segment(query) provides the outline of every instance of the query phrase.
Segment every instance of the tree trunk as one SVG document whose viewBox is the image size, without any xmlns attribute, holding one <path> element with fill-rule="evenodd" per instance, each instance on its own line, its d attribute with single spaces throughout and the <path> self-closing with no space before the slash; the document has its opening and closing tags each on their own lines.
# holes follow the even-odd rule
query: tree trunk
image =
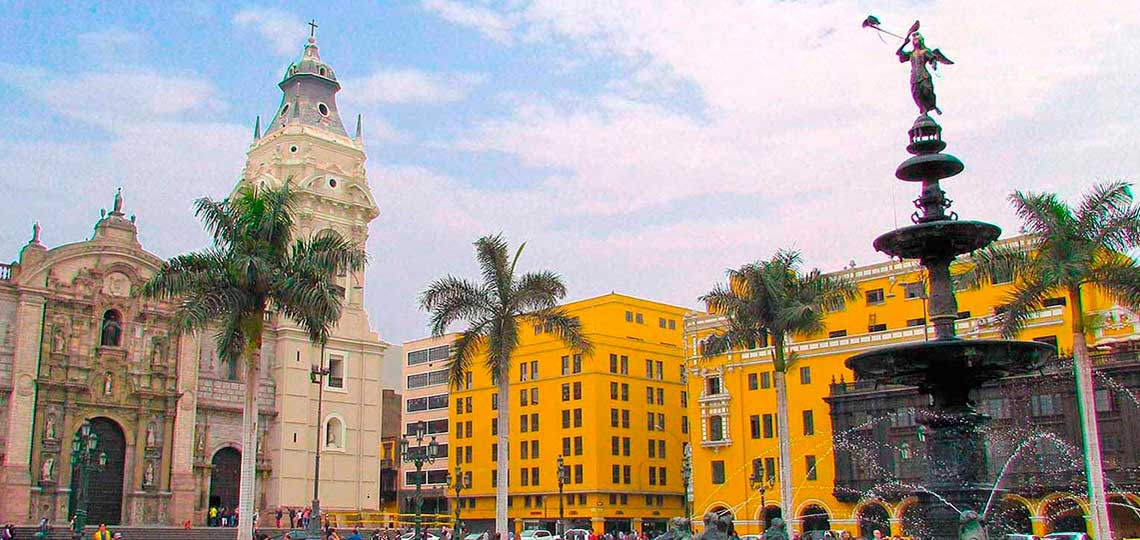
<svg viewBox="0 0 1140 540">
<path fill-rule="evenodd" d="M 262 316 L 259 312 L 256 327 L 256 336 L 251 331 L 247 333 L 248 344 L 246 354 L 245 389 L 242 424 L 241 462 L 239 494 L 237 540 L 252 540 L 254 503 L 256 488 L 256 474 L 258 430 L 258 417 L 259 371 L 261 340 L 260 332 Z"/>
<path fill-rule="evenodd" d="M 1098 540 L 1113 538 L 1107 508 L 1107 504 L 1095 400 L 1095 389 L 1092 367 L 1084 329 L 1083 312 L 1079 289 L 1069 291 L 1073 334 L 1074 371 L 1077 387 L 1078 406 L 1081 419 L 1090 507 L 1093 529 L 1093 537 Z"/>
<path fill-rule="evenodd" d="M 498 473 L 496 491 L 495 531 L 499 532 L 502 540 L 506 540 L 509 536 L 508 521 L 508 494 L 510 465 L 509 460 L 509 434 L 510 428 L 509 405 L 510 401 L 509 368 L 506 368 L 498 377 L 497 385 L 498 389 L 498 404 L 497 467 Z"/>
<path fill-rule="evenodd" d="M 775 369 L 773 375 L 777 406 L 776 425 L 777 423 L 779 486 L 781 515 L 790 528 L 794 516 L 792 466 L 790 440 L 787 386 L 786 379 L 786 363 L 784 359 L 784 340 L 778 337 L 773 340 L 775 360 Z"/>
</svg>

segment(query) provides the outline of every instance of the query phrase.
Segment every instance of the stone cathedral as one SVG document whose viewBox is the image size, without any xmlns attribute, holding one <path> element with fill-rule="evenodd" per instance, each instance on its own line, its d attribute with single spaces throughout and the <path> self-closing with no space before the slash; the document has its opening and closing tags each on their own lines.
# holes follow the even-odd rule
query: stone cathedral
<svg viewBox="0 0 1140 540">
<path fill-rule="evenodd" d="M 387 346 L 371 328 L 363 305 L 364 273 L 339 276 L 346 300 L 343 316 L 324 350 L 309 343 L 306 333 L 285 317 L 270 316 L 262 352 L 259 434 L 257 448 L 241 448 L 242 369 L 217 357 L 211 333 L 181 334 L 172 325 L 174 305 L 140 298 L 141 287 L 163 262 L 140 244 L 135 218 L 125 213 L 124 195 L 116 192 L 110 210 L 103 210 L 90 239 L 51 248 L 41 245 L 38 223 L 15 263 L 0 266 L 0 465 L 0 515 L 5 520 L 35 524 L 42 517 L 63 524 L 74 514 L 73 488 L 78 480 L 72 461 L 72 438 L 86 421 L 97 435 L 105 463 L 89 476 L 89 523 L 203 525 L 209 506 L 236 507 L 241 451 L 257 452 L 257 508 L 307 507 L 312 496 L 314 452 L 320 446 L 322 508 L 375 510 L 378 506 L 378 451 L 380 431 L 381 357 Z M 311 36 L 300 60 L 290 64 L 279 86 L 284 97 L 263 135 L 259 122 L 240 181 L 276 187 L 288 181 L 299 194 L 298 236 L 331 228 L 364 246 L 370 222 L 380 214 L 367 182 L 359 117 L 353 137 L 344 128 L 334 98 L 340 87 L 333 69 L 323 61 Z M 310 380 L 311 368 L 319 363 L 329 370 L 320 388 Z M 318 390 L 323 390 L 323 416 L 317 419 Z"/>
</svg>

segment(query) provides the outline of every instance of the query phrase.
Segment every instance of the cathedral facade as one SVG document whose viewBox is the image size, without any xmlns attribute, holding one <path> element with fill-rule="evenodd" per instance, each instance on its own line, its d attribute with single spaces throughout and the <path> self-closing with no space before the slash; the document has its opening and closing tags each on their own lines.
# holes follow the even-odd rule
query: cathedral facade
<svg viewBox="0 0 1140 540">
<path fill-rule="evenodd" d="M 211 332 L 183 333 L 174 325 L 175 305 L 141 297 L 141 287 L 164 262 L 141 246 L 134 217 L 124 214 L 122 193 L 116 193 L 110 210 L 103 210 L 90 239 L 48 249 L 39 240 L 39 224 L 13 264 L 0 266 L 0 486 L 0 515 L 4 520 L 33 523 L 44 517 L 62 524 L 75 514 L 79 471 L 72 451 L 75 434 L 86 424 L 98 438 L 98 459 L 88 476 L 89 523 L 203 525 L 209 507 L 236 508 L 241 452 L 257 452 L 256 508 L 306 507 L 313 496 L 314 453 L 321 447 L 321 508 L 336 510 L 375 510 L 379 507 L 378 457 L 381 411 L 381 358 L 387 346 L 372 329 L 364 309 L 364 273 L 337 276 L 346 297 L 342 317 L 325 347 L 311 345 L 304 330 L 282 315 L 269 314 L 262 351 L 257 448 L 242 448 L 243 369 L 218 357 Z M 322 61 L 311 37 L 300 60 L 289 65 L 281 84 L 282 102 L 263 135 L 258 125 L 238 187 L 246 183 L 276 187 L 288 182 L 298 195 L 296 236 L 306 237 L 329 228 L 365 246 L 369 223 L 380 214 L 367 183 L 359 121 L 354 138 L 344 130 L 334 98 L 340 88 L 332 68 Z M 327 370 L 324 377 L 311 377 L 314 365 Z"/>
</svg>

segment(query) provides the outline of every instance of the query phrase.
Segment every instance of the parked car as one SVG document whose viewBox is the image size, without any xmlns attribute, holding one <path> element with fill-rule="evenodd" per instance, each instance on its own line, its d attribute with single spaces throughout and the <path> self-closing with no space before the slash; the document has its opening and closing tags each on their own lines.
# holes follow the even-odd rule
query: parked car
<svg viewBox="0 0 1140 540">
<path fill-rule="evenodd" d="M 481 532 L 479 533 L 471 533 L 464 536 L 463 540 L 488 540 L 488 532 Z"/>
<path fill-rule="evenodd" d="M 1091 540 L 1087 534 L 1078 532 L 1054 532 L 1043 537 L 1047 540 Z"/>
<path fill-rule="evenodd" d="M 1013 534 L 1008 534 L 1005 536 L 1005 540 L 1040 540 L 1040 537 L 1030 534 L 1026 534 L 1017 533 Z"/>
<path fill-rule="evenodd" d="M 440 540 L 440 536 L 429 531 L 424 531 L 423 534 L 424 534 L 423 538 L 426 540 Z M 414 540 L 415 536 L 415 532 L 413 531 L 404 534 L 400 536 L 400 540 Z"/>
<path fill-rule="evenodd" d="M 542 529 L 531 529 L 529 530 L 524 530 L 520 536 L 520 540 L 560 540 L 560 537 Z"/>
</svg>

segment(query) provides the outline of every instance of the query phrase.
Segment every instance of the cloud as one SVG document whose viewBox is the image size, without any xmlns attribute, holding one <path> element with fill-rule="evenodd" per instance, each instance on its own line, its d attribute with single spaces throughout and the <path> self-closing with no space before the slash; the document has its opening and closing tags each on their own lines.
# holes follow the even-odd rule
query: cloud
<svg viewBox="0 0 1140 540">
<path fill-rule="evenodd" d="M 346 101 L 363 105 L 388 104 L 444 104 L 463 100 L 473 87 L 484 80 L 483 76 L 472 74 L 457 74 L 453 75 L 435 74 L 413 69 L 384 68 L 376 71 L 367 77 L 343 81 L 343 86 L 353 90 L 345 94 Z"/>
<path fill-rule="evenodd" d="M 107 29 L 79 34 L 76 39 L 81 52 L 101 62 L 120 63 L 125 60 L 132 59 L 140 53 L 144 44 L 144 38 L 139 34 L 126 30 L 114 28 Z"/>
<path fill-rule="evenodd" d="M 254 30 L 267 40 L 275 52 L 282 55 L 296 53 L 299 45 L 305 38 L 306 27 L 304 22 L 294 14 L 277 9 L 269 8 L 249 8 L 238 12 L 232 18 L 232 23 L 240 28 Z"/>
<path fill-rule="evenodd" d="M 201 112 L 209 113 L 223 110 L 226 105 L 211 82 L 191 76 L 169 75 L 151 71 L 120 68 L 110 71 L 94 71 L 68 75 L 53 74 L 34 66 L 5 65 L 0 72 L 0 80 L 23 91 L 28 97 L 44 104 L 57 114 L 110 130 L 118 130 L 135 123 L 176 118 L 190 113 Z"/>
<path fill-rule="evenodd" d="M 444 19 L 453 23 L 475 29 L 488 39 L 507 46 L 513 42 L 511 31 L 516 26 L 515 18 L 508 14 L 504 14 L 484 7 L 465 4 L 454 0 L 423 0 L 422 5 L 425 9 L 434 12 Z"/>
</svg>

